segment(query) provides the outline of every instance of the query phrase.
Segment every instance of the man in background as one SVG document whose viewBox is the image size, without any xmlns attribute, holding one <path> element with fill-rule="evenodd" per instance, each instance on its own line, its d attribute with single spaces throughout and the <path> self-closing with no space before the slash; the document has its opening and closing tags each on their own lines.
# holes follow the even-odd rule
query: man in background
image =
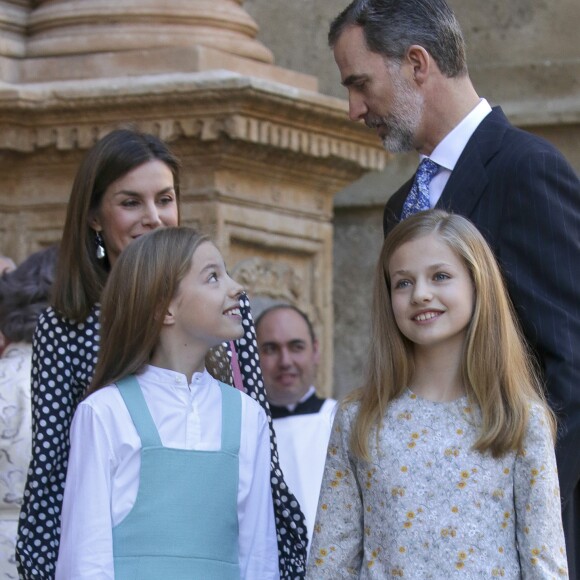
<svg viewBox="0 0 580 580">
<path fill-rule="evenodd" d="M 261 368 L 276 434 L 280 463 L 288 486 L 298 500 L 305 516 L 309 542 L 311 541 L 327 449 L 336 401 L 318 397 L 314 385 L 316 373 L 320 358 L 319 346 L 310 321 L 304 312 L 291 305 L 281 304 L 269 308 L 260 314 L 255 323 Z"/>
</svg>

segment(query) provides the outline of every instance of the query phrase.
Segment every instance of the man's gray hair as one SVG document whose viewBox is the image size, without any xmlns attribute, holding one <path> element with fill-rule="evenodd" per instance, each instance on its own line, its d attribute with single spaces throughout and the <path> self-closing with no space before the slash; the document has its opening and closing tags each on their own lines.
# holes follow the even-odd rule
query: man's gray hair
<svg viewBox="0 0 580 580">
<path fill-rule="evenodd" d="M 361 26 L 369 50 L 400 62 L 411 45 L 420 45 L 431 55 L 444 75 L 450 78 L 467 75 L 467 67 L 464 41 L 460 26 L 452 10 L 444 0 L 353 0 L 350 5 L 339 14 L 331 24 L 328 36 L 329 45 L 333 48 L 343 31 L 351 26 Z"/>
</svg>

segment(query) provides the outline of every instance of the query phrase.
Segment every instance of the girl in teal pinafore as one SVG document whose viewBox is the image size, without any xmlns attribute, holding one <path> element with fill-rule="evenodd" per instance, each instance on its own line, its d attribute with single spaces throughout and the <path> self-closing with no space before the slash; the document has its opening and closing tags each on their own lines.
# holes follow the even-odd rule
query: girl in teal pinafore
<svg viewBox="0 0 580 580">
<path fill-rule="evenodd" d="M 205 369 L 204 358 L 211 347 L 243 335 L 238 299 L 242 288 L 228 276 L 219 250 L 205 237 L 188 228 L 166 228 L 141 237 L 125 249 L 110 274 L 102 299 L 101 350 L 89 396 L 77 407 L 71 430 L 71 449 L 63 503 L 61 540 L 56 579 L 79 579 L 156 580 L 160 578 L 183 579 L 263 580 L 279 578 L 276 534 L 270 482 L 270 449 L 267 417 L 259 404 L 243 393 L 215 380 Z"/>
</svg>

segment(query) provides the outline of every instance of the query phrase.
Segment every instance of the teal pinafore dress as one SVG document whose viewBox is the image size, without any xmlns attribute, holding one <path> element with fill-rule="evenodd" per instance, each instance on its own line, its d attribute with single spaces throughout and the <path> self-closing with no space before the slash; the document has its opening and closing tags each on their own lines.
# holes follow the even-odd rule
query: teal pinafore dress
<svg viewBox="0 0 580 580">
<path fill-rule="evenodd" d="M 113 547 L 115 580 L 190 580 L 201 579 L 239 580 L 237 495 L 238 491 L 241 418 L 241 393 L 235 389 L 220 383 L 222 395 L 222 432 L 221 449 L 217 451 L 186 450 L 163 447 L 140 387 L 134 375 L 119 380 L 117 384 L 142 442 L 140 479 L 138 493 L 134 506 L 124 520 L 113 528 Z"/>
</svg>

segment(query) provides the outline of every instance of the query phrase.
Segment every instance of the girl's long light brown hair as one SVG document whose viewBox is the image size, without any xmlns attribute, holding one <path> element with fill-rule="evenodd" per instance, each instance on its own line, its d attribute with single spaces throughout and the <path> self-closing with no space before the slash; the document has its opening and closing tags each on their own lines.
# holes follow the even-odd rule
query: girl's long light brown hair
<svg viewBox="0 0 580 580">
<path fill-rule="evenodd" d="M 432 210 L 414 215 L 396 226 L 385 240 L 375 273 L 371 330 L 371 343 L 365 381 L 362 388 L 352 393 L 346 400 L 360 402 L 350 441 L 351 451 L 360 458 L 369 460 L 369 437 L 372 429 L 377 427 L 377 437 L 388 404 L 409 386 L 413 375 L 413 343 L 402 334 L 396 324 L 391 305 L 389 263 L 394 252 L 405 243 L 434 233 L 462 259 L 471 276 L 475 291 L 474 311 L 466 335 L 461 367 L 462 378 L 470 400 L 478 405 L 482 414 L 479 436 L 473 448 L 481 452 L 490 451 L 495 458 L 508 452 L 521 450 L 528 422 L 530 401 L 535 401 L 544 407 L 554 435 L 555 431 L 555 420 L 546 403 L 533 359 L 522 336 L 495 257 L 482 235 L 470 221 L 463 217 L 438 210 Z"/>
<path fill-rule="evenodd" d="M 208 237 L 189 227 L 172 227 L 154 230 L 131 243 L 121 254 L 112 269 L 102 295 L 100 351 L 94 375 L 87 394 L 91 394 L 97 390 L 137 371 L 148 362 L 158 341 L 165 314 L 183 279 L 190 269 L 194 253 L 201 243 L 209 241 Z"/>
</svg>

